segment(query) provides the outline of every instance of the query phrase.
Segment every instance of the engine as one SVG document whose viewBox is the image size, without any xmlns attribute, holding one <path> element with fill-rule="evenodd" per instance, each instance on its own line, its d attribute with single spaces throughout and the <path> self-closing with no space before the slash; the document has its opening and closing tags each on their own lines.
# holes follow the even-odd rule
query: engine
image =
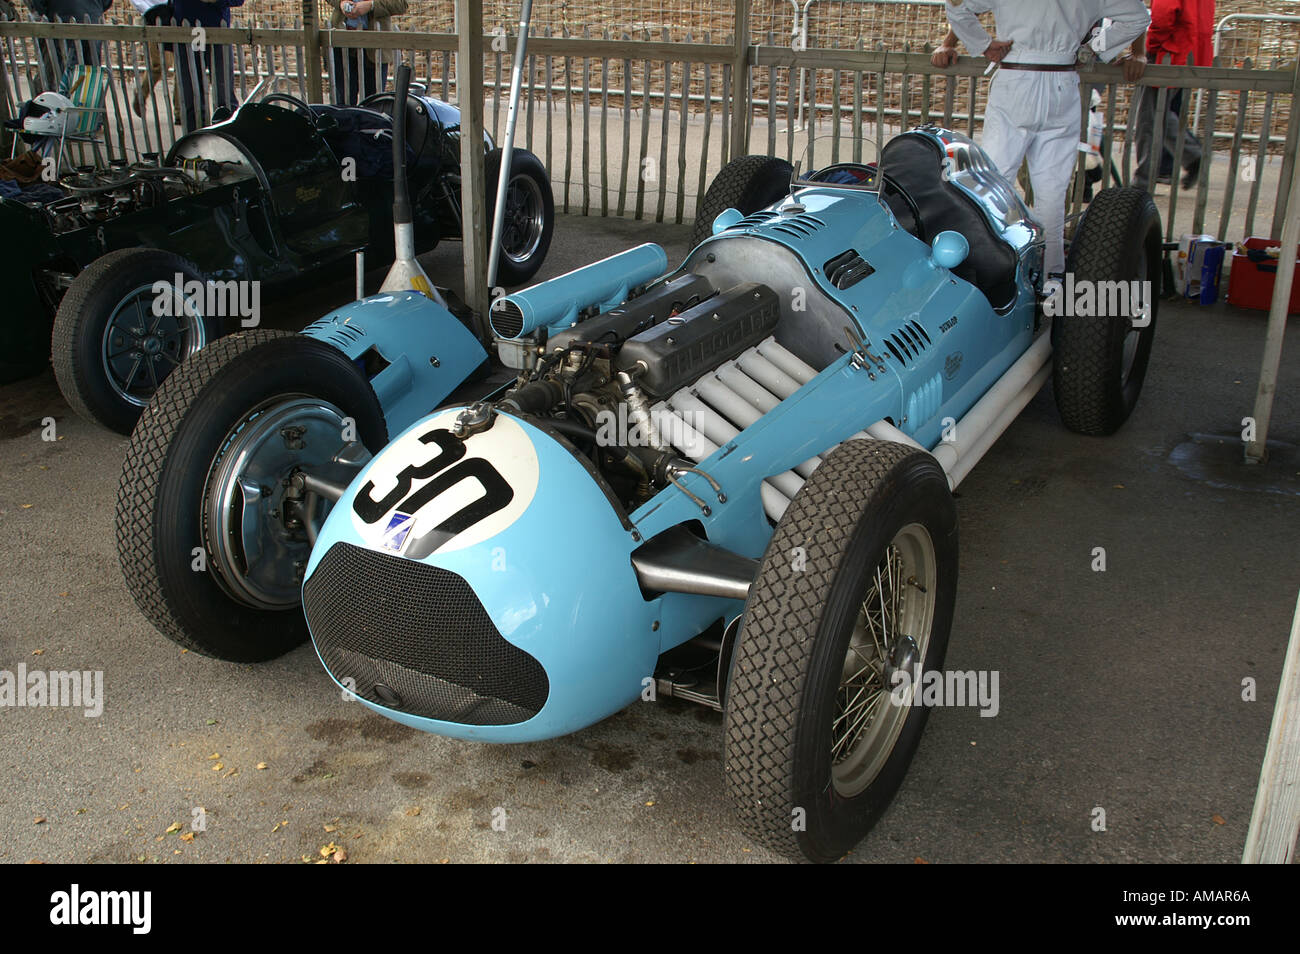
<svg viewBox="0 0 1300 954">
<path fill-rule="evenodd" d="M 174 167 L 160 165 L 158 154 L 146 153 L 142 162 L 128 164 L 125 160 L 112 159 L 106 168 L 83 166 L 60 177 L 58 184 L 68 195 L 43 206 L 53 233 L 59 234 L 95 226 L 124 215 L 161 205 L 175 196 L 197 193 L 205 182 L 218 179 L 223 173 L 225 163 L 203 159 L 183 159 Z"/>
<path fill-rule="evenodd" d="M 758 360 L 757 347 L 779 348 L 771 338 L 782 313 L 776 291 L 762 283 L 746 282 L 719 289 L 698 274 L 686 273 L 659 284 L 616 307 L 549 335 L 533 352 L 534 356 L 513 390 L 495 404 L 501 410 L 526 417 L 564 438 L 591 461 L 626 509 L 633 509 L 694 466 L 701 439 L 710 449 L 717 446 L 701 432 L 712 431 L 715 439 L 722 418 L 702 422 L 691 390 L 704 379 L 747 354 Z M 737 396 L 747 407 L 721 410 L 733 424 L 731 434 L 762 414 L 758 395 Z M 763 392 L 771 404 L 780 399 L 770 391 Z M 682 409 L 670 404 L 676 394 Z"/>
</svg>

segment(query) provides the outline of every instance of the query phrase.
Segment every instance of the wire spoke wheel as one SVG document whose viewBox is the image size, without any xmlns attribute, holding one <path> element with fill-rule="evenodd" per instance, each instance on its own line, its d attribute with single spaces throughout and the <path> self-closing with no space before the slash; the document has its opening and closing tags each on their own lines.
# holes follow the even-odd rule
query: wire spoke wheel
<svg viewBox="0 0 1300 954">
<path fill-rule="evenodd" d="M 871 784 L 891 752 L 908 714 L 912 693 L 898 694 L 897 673 L 907 673 L 907 684 L 913 685 L 920 674 L 917 668 L 928 648 L 936 594 L 934 548 L 928 532 L 920 524 L 911 524 L 899 532 L 872 575 L 845 655 L 842 680 L 837 692 L 831 735 L 832 778 L 837 791 L 846 798 L 857 794 Z"/>
<path fill-rule="evenodd" d="M 930 453 L 901 444 L 874 440 L 849 440 L 832 451 L 805 482 L 778 523 L 750 590 L 731 662 L 726 689 L 724 767 L 728 791 L 740 823 L 758 841 L 790 857 L 833 862 L 854 848 L 887 809 L 919 744 L 929 710 L 911 702 L 922 672 L 942 669 L 956 595 L 957 526 L 955 505 L 944 473 Z"/>
</svg>

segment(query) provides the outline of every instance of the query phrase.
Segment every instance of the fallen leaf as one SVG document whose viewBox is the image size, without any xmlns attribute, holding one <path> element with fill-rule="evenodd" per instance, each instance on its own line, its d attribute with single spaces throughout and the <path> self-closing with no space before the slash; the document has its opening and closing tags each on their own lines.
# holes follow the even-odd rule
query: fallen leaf
<svg viewBox="0 0 1300 954">
<path fill-rule="evenodd" d="M 323 828 L 326 833 L 333 833 L 338 831 L 338 826 L 328 824 L 324 824 Z"/>
<path fill-rule="evenodd" d="M 212 719 L 206 720 L 206 724 L 210 726 L 218 724 L 216 719 Z"/>
<path fill-rule="evenodd" d="M 268 768 L 268 764 L 264 762 L 258 762 L 255 767 L 258 770 L 264 770 Z"/>
<path fill-rule="evenodd" d="M 43 655 L 44 651 L 43 649 L 33 650 L 32 655 L 37 656 Z"/>
<path fill-rule="evenodd" d="M 651 807 L 656 803 L 653 800 L 645 802 L 645 806 L 650 807 Z"/>
<path fill-rule="evenodd" d="M 407 816 L 412 817 L 419 816 L 422 810 L 420 806 L 413 806 L 415 807 L 408 808 L 405 813 Z"/>
<path fill-rule="evenodd" d="M 1226 824 L 1226 820 L 1222 816 L 1218 814 L 1213 814 L 1211 820 L 1217 825 L 1222 825 Z"/>
<path fill-rule="evenodd" d="M 914 864 L 929 864 L 929 862 L 919 856 L 914 858 Z"/>
<path fill-rule="evenodd" d="M 319 853 L 322 857 L 327 859 L 341 849 L 333 842 L 331 842 L 319 849 Z"/>
<path fill-rule="evenodd" d="M 45 823 L 48 820 L 44 817 L 36 817 L 34 820 L 34 824 L 38 824 L 37 825 Z"/>
<path fill-rule="evenodd" d="M 177 832 L 181 830 L 182 826 L 180 822 L 173 822 L 165 831 L 166 834 L 169 834 Z"/>
<path fill-rule="evenodd" d="M 1118 483 L 1113 485 L 1113 489 L 1125 489 L 1125 485 L 1122 484 L 1122 483 Z"/>
<path fill-rule="evenodd" d="M 219 753 L 214 753 L 206 758 L 210 761 L 217 760 L 221 757 Z"/>
<path fill-rule="evenodd" d="M 220 762 L 216 762 L 216 763 L 212 765 L 212 771 L 220 771 L 224 768 L 224 764 Z"/>
<path fill-rule="evenodd" d="M 31 504 L 23 504 L 21 505 L 22 509 L 30 509 L 35 505 Z"/>
<path fill-rule="evenodd" d="M 193 842 L 195 838 L 195 833 L 191 831 L 185 833 L 180 836 L 180 841 L 188 843 Z"/>
<path fill-rule="evenodd" d="M 348 856 L 346 850 L 340 849 L 332 854 L 331 859 L 334 863 L 342 863 L 346 861 Z"/>
</svg>

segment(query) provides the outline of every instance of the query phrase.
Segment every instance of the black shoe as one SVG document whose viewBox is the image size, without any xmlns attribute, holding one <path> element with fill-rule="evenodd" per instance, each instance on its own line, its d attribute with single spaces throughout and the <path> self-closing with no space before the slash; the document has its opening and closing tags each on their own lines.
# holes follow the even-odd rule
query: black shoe
<svg viewBox="0 0 1300 954">
<path fill-rule="evenodd" d="M 1193 159 L 1191 164 L 1187 166 L 1181 181 L 1182 190 L 1190 189 L 1196 182 L 1199 177 L 1201 162 L 1201 158 Z"/>
</svg>

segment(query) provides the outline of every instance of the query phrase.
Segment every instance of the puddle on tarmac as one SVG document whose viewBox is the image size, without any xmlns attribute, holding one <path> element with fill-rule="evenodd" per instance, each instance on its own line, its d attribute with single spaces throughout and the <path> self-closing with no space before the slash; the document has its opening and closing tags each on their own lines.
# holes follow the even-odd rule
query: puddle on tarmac
<svg viewBox="0 0 1300 954">
<path fill-rule="evenodd" d="M 1192 434 L 1169 453 L 1168 461 L 1187 477 L 1215 488 L 1233 490 L 1300 496 L 1300 449 L 1295 445 L 1277 441 L 1267 441 L 1268 461 L 1263 464 L 1245 464 L 1244 459 L 1244 445 L 1239 435 Z"/>
</svg>

